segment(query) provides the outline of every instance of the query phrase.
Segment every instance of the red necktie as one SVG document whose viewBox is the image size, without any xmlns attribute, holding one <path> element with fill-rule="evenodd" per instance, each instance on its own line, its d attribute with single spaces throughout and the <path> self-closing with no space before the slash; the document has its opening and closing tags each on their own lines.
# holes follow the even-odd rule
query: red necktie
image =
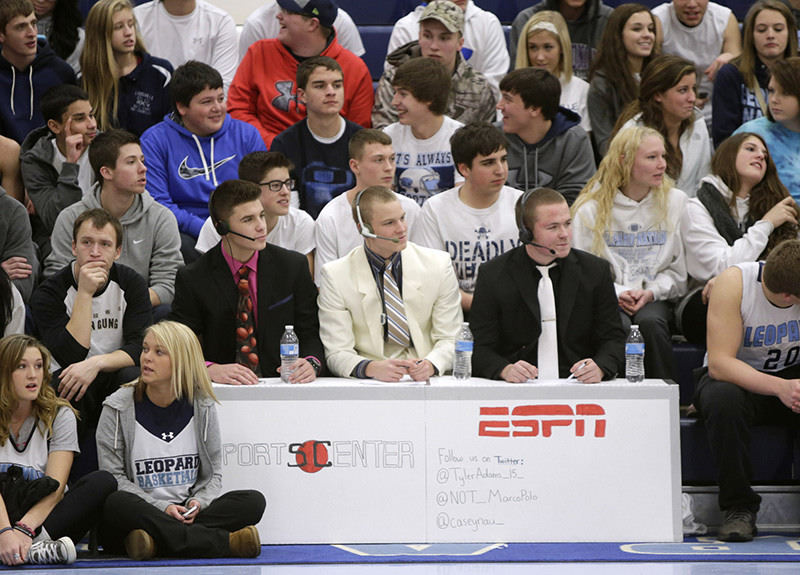
<svg viewBox="0 0 800 575">
<path fill-rule="evenodd" d="M 246 266 L 242 266 L 238 271 L 239 279 L 237 285 L 239 296 L 236 317 L 236 362 L 254 371 L 256 375 L 260 376 L 259 359 L 252 312 L 253 304 L 249 288 L 249 279 L 250 269 Z"/>
</svg>

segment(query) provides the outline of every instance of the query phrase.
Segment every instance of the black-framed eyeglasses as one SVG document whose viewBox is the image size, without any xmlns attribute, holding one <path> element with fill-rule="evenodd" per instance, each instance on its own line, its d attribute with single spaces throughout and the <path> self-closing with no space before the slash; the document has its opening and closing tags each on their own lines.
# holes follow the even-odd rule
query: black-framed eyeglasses
<svg viewBox="0 0 800 575">
<path fill-rule="evenodd" d="M 285 185 L 289 191 L 294 190 L 295 180 L 292 178 L 285 180 L 276 180 L 261 182 L 258 184 L 261 186 L 267 186 L 269 190 L 276 193 L 281 191 Z"/>
</svg>

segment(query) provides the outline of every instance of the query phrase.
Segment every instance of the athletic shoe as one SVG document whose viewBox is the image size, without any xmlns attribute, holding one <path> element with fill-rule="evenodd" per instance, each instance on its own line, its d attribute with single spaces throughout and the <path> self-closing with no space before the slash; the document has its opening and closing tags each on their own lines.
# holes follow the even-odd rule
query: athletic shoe
<svg viewBox="0 0 800 575">
<path fill-rule="evenodd" d="M 69 537 L 65 536 L 57 540 L 43 540 L 32 544 L 28 552 L 27 561 L 30 564 L 70 564 L 76 561 L 76 552 L 75 547 L 72 541 Z"/>
<path fill-rule="evenodd" d="M 724 521 L 719 531 L 717 538 L 718 540 L 730 542 L 742 542 L 751 541 L 757 533 L 756 520 L 756 513 L 747 509 L 731 509 L 724 512 L 725 516 Z"/>
<path fill-rule="evenodd" d="M 137 561 L 150 559 L 155 556 L 155 544 L 151 535 L 142 529 L 137 529 L 130 532 L 125 538 L 124 543 L 126 551 L 129 557 Z"/>
<path fill-rule="evenodd" d="M 261 549 L 260 538 L 256 527 L 251 525 L 229 534 L 229 553 L 231 557 L 253 558 L 259 556 Z"/>
</svg>

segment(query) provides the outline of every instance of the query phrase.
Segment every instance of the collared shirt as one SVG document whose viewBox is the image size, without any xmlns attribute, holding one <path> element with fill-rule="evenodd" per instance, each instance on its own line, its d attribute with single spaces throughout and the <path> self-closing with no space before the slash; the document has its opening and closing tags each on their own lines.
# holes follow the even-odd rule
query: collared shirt
<svg viewBox="0 0 800 575">
<path fill-rule="evenodd" d="M 257 278 L 258 260 L 259 252 L 255 251 L 253 255 L 248 261 L 243 263 L 236 260 L 230 255 L 226 251 L 222 245 L 220 247 L 224 258 L 232 274 L 232 278 L 235 285 L 238 285 L 239 279 L 239 270 L 245 266 L 251 270 L 248 281 L 251 300 L 253 304 L 253 317 L 254 325 L 257 325 L 257 292 Z"/>
<path fill-rule="evenodd" d="M 368 248 L 365 243 L 364 248 L 366 256 L 380 295 L 382 303 L 382 309 L 385 309 L 384 294 L 384 284 L 383 277 L 384 271 L 388 262 L 392 262 L 392 268 L 391 273 L 402 296 L 402 262 L 401 251 L 394 253 L 388 260 L 377 254 Z M 358 363 L 351 373 L 352 376 L 361 379 L 366 379 L 366 368 L 370 361 L 365 359 Z M 384 333 L 384 341 L 386 341 L 388 336 L 388 327 L 386 321 L 382 321 Z"/>
</svg>

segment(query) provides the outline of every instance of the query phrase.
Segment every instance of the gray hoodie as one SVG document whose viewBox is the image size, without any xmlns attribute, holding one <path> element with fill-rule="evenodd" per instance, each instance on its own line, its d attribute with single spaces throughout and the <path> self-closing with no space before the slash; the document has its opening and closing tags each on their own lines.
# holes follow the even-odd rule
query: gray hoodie
<svg viewBox="0 0 800 575">
<path fill-rule="evenodd" d="M 173 301 L 175 276 L 179 267 L 184 264 L 180 251 L 181 241 L 175 216 L 169 209 L 159 204 L 146 192 L 135 197 L 133 203 L 120 220 L 123 227 L 122 253 L 118 262 L 131 268 L 141 275 L 159 297 L 163 305 Z M 100 200 L 100 183 L 95 183 L 90 192 L 79 201 L 63 210 L 56 219 L 51 238 L 51 252 L 45 260 L 44 277 L 50 277 L 72 261 L 72 239 L 73 223 L 80 214 L 89 209 L 102 208 Z"/>
<path fill-rule="evenodd" d="M 528 144 L 515 134 L 505 133 L 509 143 L 508 151 L 508 185 L 523 191 L 540 187 L 548 187 L 559 191 L 571 205 L 596 170 L 593 153 L 589 136 L 579 125 L 580 117 L 575 113 L 563 107 L 559 107 L 550 129 L 540 141 L 534 144 Z M 502 129 L 502 122 L 497 122 L 496 126 Z"/>
<path fill-rule="evenodd" d="M 24 184 L 37 213 L 31 217 L 33 238 L 39 246 L 41 257 L 46 257 L 49 252 L 49 240 L 55 221 L 62 210 L 80 200 L 83 194 L 79 181 L 79 164 L 65 161 L 59 173 L 54 166 L 55 153 L 52 142 L 55 137 L 48 127 L 44 126 L 33 131 L 26 136 L 21 146 L 20 155 L 21 173 Z"/>
<path fill-rule="evenodd" d="M 136 424 L 133 385 L 125 385 L 105 399 L 96 434 L 99 468 L 111 473 L 117 481 L 119 490 L 135 494 L 163 512 L 172 502 L 155 499 L 135 484 L 132 453 Z M 221 493 L 221 438 L 216 410 L 213 399 L 194 396 L 194 422 L 200 462 L 197 479 L 187 500 L 196 499 L 204 509 Z"/>
<path fill-rule="evenodd" d="M 12 281 L 27 303 L 37 280 L 39 266 L 35 247 L 31 237 L 31 230 L 27 212 L 23 204 L 8 195 L 4 189 L 0 186 L 0 262 L 15 256 L 24 257 L 33 268 L 32 274 L 24 279 L 16 279 Z"/>
</svg>

